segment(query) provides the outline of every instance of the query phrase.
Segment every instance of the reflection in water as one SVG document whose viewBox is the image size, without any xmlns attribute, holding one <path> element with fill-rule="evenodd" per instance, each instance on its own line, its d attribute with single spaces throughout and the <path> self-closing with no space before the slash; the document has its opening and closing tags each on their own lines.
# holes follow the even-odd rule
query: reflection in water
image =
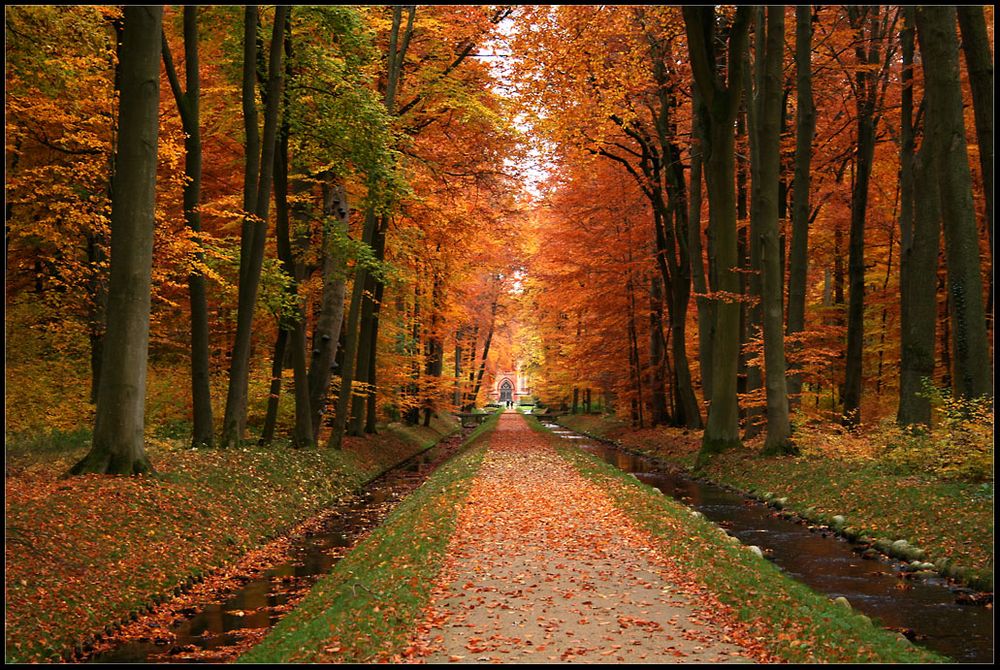
<svg viewBox="0 0 1000 670">
<path fill-rule="evenodd" d="M 327 573 L 343 554 L 371 529 L 377 526 L 399 502 L 422 483 L 436 467 L 457 450 L 463 441 L 461 435 L 446 440 L 371 483 L 364 491 L 340 507 L 319 530 L 293 540 L 287 561 L 272 567 L 257 578 L 248 581 L 222 603 L 207 603 L 171 628 L 172 640 L 151 640 L 147 638 L 126 641 L 111 651 L 90 657 L 87 661 L 109 663 L 136 663 L 210 661 L 233 661 L 242 640 L 276 624 L 288 610 L 290 601 L 294 602 L 310 588 L 320 576 Z"/>
<path fill-rule="evenodd" d="M 863 560 L 847 540 L 835 535 L 824 536 L 812 532 L 805 526 L 783 518 L 763 504 L 717 486 L 689 479 L 674 471 L 666 471 L 652 459 L 627 453 L 603 442 L 580 440 L 574 444 L 622 470 L 634 474 L 639 480 L 696 509 L 747 545 L 757 545 L 787 574 L 831 598 L 845 596 L 854 608 L 878 621 L 887 628 L 912 630 L 917 643 L 962 662 L 991 662 L 993 658 L 993 614 L 989 608 L 957 604 L 945 580 L 937 577 L 921 580 L 904 579 L 897 563 L 887 560 Z M 561 429 L 552 431 L 563 437 L 568 431 Z"/>
</svg>

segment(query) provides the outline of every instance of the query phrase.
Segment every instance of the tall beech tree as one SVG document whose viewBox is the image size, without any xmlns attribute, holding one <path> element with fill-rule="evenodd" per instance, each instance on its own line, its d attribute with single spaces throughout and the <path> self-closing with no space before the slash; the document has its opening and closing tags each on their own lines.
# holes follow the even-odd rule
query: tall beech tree
<svg viewBox="0 0 1000 670">
<path fill-rule="evenodd" d="M 927 106 L 925 123 L 926 141 L 930 143 L 931 154 L 928 164 L 933 166 L 939 188 L 947 264 L 954 372 L 953 383 L 957 395 L 969 399 L 992 395 L 992 379 L 984 309 L 978 234 L 967 148 L 959 68 L 958 43 L 956 31 L 956 10 L 952 7 L 919 7 L 916 11 L 916 27 L 922 58 Z"/>
<path fill-rule="evenodd" d="M 789 336 L 802 332 L 805 327 L 805 312 L 808 269 L 808 241 L 810 218 L 810 201 L 812 153 L 812 144 L 815 133 L 816 115 L 812 89 L 812 7 L 808 5 L 796 6 L 795 64 L 796 68 L 796 133 L 789 259 L 787 317 L 786 331 Z M 788 388 L 791 401 L 797 402 L 802 388 L 801 374 L 790 365 Z M 798 343 L 789 343 L 790 348 L 799 349 Z"/>
<path fill-rule="evenodd" d="M 185 90 L 181 85 L 173 60 L 169 44 L 164 33 L 162 44 L 162 56 L 167 77 L 177 105 L 185 135 L 185 182 L 183 190 L 183 204 L 185 220 L 195 236 L 202 231 L 200 212 L 202 159 L 200 121 L 200 88 L 198 34 L 198 7 L 186 6 L 183 11 Z M 214 439 L 213 417 L 210 390 L 209 325 L 206 280 L 201 270 L 194 270 L 188 278 L 191 312 L 191 341 L 190 348 L 193 415 L 192 444 L 196 446 L 212 446 Z M 195 255 L 196 266 L 204 266 L 204 253 L 199 250 Z"/>
<path fill-rule="evenodd" d="M 865 240 L 869 203 L 869 189 L 876 142 L 876 132 L 882 113 L 895 47 L 890 39 L 899 9 L 874 6 L 847 6 L 846 10 L 848 21 L 855 34 L 854 56 L 856 62 L 847 75 L 856 109 L 856 144 L 854 153 L 848 270 L 850 290 L 849 295 L 846 353 L 846 375 L 843 394 L 843 421 L 848 427 L 861 423 L 861 402 L 863 377 L 865 286 Z"/>
<path fill-rule="evenodd" d="M 737 10 L 729 31 L 726 54 L 726 74 L 724 80 L 716 65 L 715 37 L 717 17 L 712 7 L 684 7 L 683 12 L 694 79 L 703 103 L 698 110 L 705 128 L 704 140 L 705 172 L 710 211 L 710 225 L 717 281 L 714 293 L 716 318 L 712 350 L 714 359 L 712 363 L 712 397 L 698 461 L 702 465 L 710 455 L 740 444 L 739 429 L 739 411 L 736 386 L 739 351 L 739 303 L 740 285 L 736 244 L 735 169 L 734 126 L 742 92 L 741 84 L 746 63 L 745 47 L 750 23 L 750 8 L 741 6 Z"/>
<path fill-rule="evenodd" d="M 993 272 L 994 252 L 993 235 L 994 216 L 993 207 L 994 167 L 993 97 L 994 93 L 993 62 L 983 6 L 957 6 L 957 12 L 972 97 L 985 209 L 985 220 L 990 250 L 989 294 L 986 307 L 988 319 L 992 322 L 992 307 L 994 291 Z"/>
<path fill-rule="evenodd" d="M 924 140 L 919 155 L 914 154 L 915 144 L 913 74 L 915 45 L 914 22 L 914 8 L 906 6 L 903 10 L 903 25 L 900 35 L 902 70 L 900 149 L 900 379 L 897 420 L 900 425 L 931 424 L 931 400 L 925 392 L 925 386 L 933 377 L 935 362 L 935 340 L 937 271 L 941 224 L 940 198 L 932 160 L 931 142 Z"/>
<path fill-rule="evenodd" d="M 308 376 L 310 393 L 309 398 L 313 438 L 318 439 L 331 374 L 342 328 L 346 290 L 346 256 L 333 241 L 345 236 L 349 225 L 350 209 L 346 191 L 342 183 L 323 185 L 323 219 L 321 272 L 323 285 L 319 314 L 317 318 L 313 336 L 313 347 Z"/>
<path fill-rule="evenodd" d="M 269 54 L 263 137 L 258 130 L 256 99 L 258 12 L 257 6 L 247 6 L 244 15 L 243 108 L 246 136 L 246 153 L 244 195 L 244 210 L 246 214 L 242 227 L 236 335 L 231 354 L 229 382 L 221 442 L 224 447 L 238 446 L 244 437 L 246 422 L 252 329 L 263 264 L 274 167 L 282 82 L 282 44 L 288 7 L 276 6 Z"/>
<path fill-rule="evenodd" d="M 71 469 L 71 474 L 93 473 L 136 474 L 153 471 L 144 449 L 146 381 L 156 194 L 160 88 L 159 73 L 163 7 L 125 6 L 121 53 L 121 94 L 118 125 L 119 131 L 111 215 L 111 267 L 108 291 L 109 311 L 92 446 L 88 454 Z"/>
<path fill-rule="evenodd" d="M 698 337 L 702 392 L 705 403 L 711 402 L 711 375 L 705 373 L 711 368 L 713 331 L 715 323 L 714 304 L 708 297 L 709 287 L 706 276 L 702 238 L 703 174 L 703 129 L 700 114 L 692 113 L 692 120 L 689 189 L 689 207 L 688 250 L 690 257 L 691 272 L 698 314 Z M 692 109 L 697 110 L 700 106 L 700 97 L 695 86 L 692 95 Z"/>
<path fill-rule="evenodd" d="M 760 221 L 762 279 L 761 286 L 762 320 L 764 345 L 767 429 L 764 449 L 765 453 L 774 454 L 792 451 L 791 443 L 784 340 L 782 252 L 778 240 L 780 151 L 781 135 L 781 109 L 783 96 L 784 6 L 769 6 L 767 10 L 765 39 L 762 52 L 757 58 L 764 58 L 760 110 L 762 115 L 758 120 L 759 182 L 754 189 Z"/>
<path fill-rule="evenodd" d="M 358 266 L 355 273 L 350 309 L 346 323 L 346 339 L 344 353 L 344 363 L 341 370 L 341 387 L 338 399 L 334 426 L 328 443 L 331 448 L 339 449 L 348 426 L 352 406 L 353 386 L 356 373 L 359 378 L 366 377 L 371 361 L 372 349 L 377 341 L 377 332 L 374 328 L 374 297 L 375 280 L 364 266 Z M 406 26 L 402 30 L 402 7 L 397 6 L 392 9 L 392 24 L 389 41 L 387 79 L 384 101 L 386 109 L 391 117 L 395 110 L 397 93 L 403 64 L 412 34 L 416 7 L 409 7 Z M 385 234 L 388 226 L 388 216 L 378 210 L 376 201 L 372 201 L 367 208 L 364 221 L 363 243 L 372 248 L 376 259 L 380 259 L 379 249 L 384 247 Z M 357 405 L 355 414 L 358 418 L 352 428 L 359 435 L 362 427 L 361 409 L 364 405 Z M 369 188 L 377 191 L 386 186 L 373 179 Z M 359 324 L 363 329 L 358 332 Z"/>
</svg>

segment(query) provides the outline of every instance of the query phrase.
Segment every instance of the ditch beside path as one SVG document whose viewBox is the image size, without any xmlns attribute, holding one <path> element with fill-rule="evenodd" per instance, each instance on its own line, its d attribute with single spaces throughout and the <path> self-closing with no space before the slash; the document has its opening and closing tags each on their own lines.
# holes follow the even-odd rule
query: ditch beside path
<svg viewBox="0 0 1000 670">
<path fill-rule="evenodd" d="M 738 643 L 746 634 L 731 612 L 657 551 L 657 541 L 625 516 L 602 489 L 585 479 L 555 451 L 546 438 L 530 429 L 522 415 L 508 412 L 502 416 L 449 546 L 446 563 L 434 587 L 430 606 L 411 643 L 425 662 L 747 662 L 759 660 Z"/>
</svg>

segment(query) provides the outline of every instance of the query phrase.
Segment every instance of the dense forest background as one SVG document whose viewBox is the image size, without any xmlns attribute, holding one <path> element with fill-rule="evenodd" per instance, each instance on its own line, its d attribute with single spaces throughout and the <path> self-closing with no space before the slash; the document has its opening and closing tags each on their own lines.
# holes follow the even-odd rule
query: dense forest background
<svg viewBox="0 0 1000 670">
<path fill-rule="evenodd" d="M 285 440 L 295 446 L 340 445 L 344 436 L 371 434 L 385 421 L 427 422 L 436 414 L 483 405 L 493 372 L 519 365 L 531 378 L 536 400 L 557 408 L 613 411 L 635 426 L 705 427 L 702 449 L 706 456 L 762 434 L 768 452 L 795 451 L 797 429 L 929 425 L 992 432 L 993 251 L 992 9 L 880 6 L 759 8 L 422 6 L 418 7 L 184 7 L 152 12 L 104 6 L 6 8 L 6 434 L 94 430 L 92 450 L 77 470 L 145 471 L 142 444 L 168 428 L 197 446 Z M 146 254 L 125 274 L 127 250 Z"/>
</svg>

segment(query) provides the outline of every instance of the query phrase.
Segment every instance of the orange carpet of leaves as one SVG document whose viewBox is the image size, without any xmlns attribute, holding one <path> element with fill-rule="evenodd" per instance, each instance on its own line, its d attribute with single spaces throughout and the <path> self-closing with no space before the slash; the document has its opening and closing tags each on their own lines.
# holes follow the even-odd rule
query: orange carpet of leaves
<svg viewBox="0 0 1000 670">
<path fill-rule="evenodd" d="M 390 660 L 442 662 L 563 662 L 574 660 L 616 662 L 716 662 L 730 660 L 774 661 L 726 606 L 656 549 L 658 541 L 627 518 L 602 489 L 584 479 L 541 437 L 530 431 L 519 414 L 503 416 L 449 547 L 447 562 L 434 587 L 432 603 L 407 649 Z"/>
</svg>

